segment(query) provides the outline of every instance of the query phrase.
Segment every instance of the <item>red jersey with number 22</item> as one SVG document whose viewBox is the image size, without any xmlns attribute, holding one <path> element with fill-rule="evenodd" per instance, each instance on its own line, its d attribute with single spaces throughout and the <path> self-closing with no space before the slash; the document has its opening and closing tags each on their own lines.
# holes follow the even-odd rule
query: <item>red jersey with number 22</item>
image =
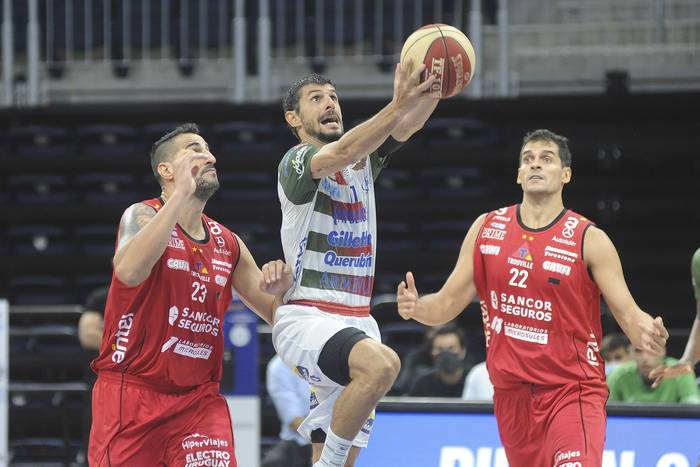
<svg viewBox="0 0 700 467">
<path fill-rule="evenodd" d="M 99 356 L 93 363 L 93 370 L 121 372 L 136 376 L 155 388 L 170 391 L 187 390 L 204 383 L 220 381 L 223 347 L 222 325 L 224 314 L 232 298 L 232 275 L 240 254 L 238 242 L 234 234 L 214 220 L 203 215 L 202 221 L 206 232 L 205 241 L 192 240 L 177 224 L 173 229 L 165 252 L 156 263 L 147 279 L 136 287 L 128 287 L 113 274 L 105 312 L 104 334 Z M 158 198 L 142 202 L 157 211 L 164 205 Z"/>
<path fill-rule="evenodd" d="M 592 279 L 583 260 L 583 239 L 587 228 L 594 224 L 574 211 L 565 209 L 548 227 L 531 229 L 524 226 L 520 219 L 520 205 L 515 205 L 488 213 L 474 247 L 474 279 L 481 302 L 487 350 L 487 367 L 494 387 L 502 389 L 518 384 L 559 385 L 581 380 L 598 380 L 604 384 L 605 378 L 603 362 L 598 349 L 602 331 L 600 312 L 600 291 Z"/>
</svg>

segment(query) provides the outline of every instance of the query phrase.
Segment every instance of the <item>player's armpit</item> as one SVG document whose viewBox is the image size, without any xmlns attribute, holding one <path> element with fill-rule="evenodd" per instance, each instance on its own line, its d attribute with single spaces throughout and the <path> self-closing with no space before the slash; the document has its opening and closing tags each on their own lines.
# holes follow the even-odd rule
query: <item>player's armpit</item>
<svg viewBox="0 0 700 467">
<path fill-rule="evenodd" d="M 265 321 L 272 325 L 274 301 L 274 297 L 260 290 L 260 283 L 263 278 L 263 274 L 254 259 L 252 255 L 242 240 L 238 237 L 238 242 L 240 249 L 240 255 L 238 263 L 233 273 L 233 283 L 235 290 L 244 302 L 249 307 Z"/>
</svg>

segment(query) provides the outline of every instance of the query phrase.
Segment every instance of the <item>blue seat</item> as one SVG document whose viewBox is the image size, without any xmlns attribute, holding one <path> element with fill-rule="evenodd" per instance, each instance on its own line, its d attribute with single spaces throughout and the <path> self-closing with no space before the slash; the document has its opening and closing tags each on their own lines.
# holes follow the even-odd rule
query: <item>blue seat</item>
<svg viewBox="0 0 700 467">
<path fill-rule="evenodd" d="M 502 140 L 498 129 L 478 119 L 446 118 L 436 118 L 428 120 L 422 132 L 429 150 L 461 154 L 467 149 L 487 146 L 496 144 Z"/>
<path fill-rule="evenodd" d="M 138 201 L 141 195 L 136 188 L 134 177 L 128 174 L 112 173 L 90 173 L 77 176 L 75 180 L 75 185 L 84 201 L 91 204 L 103 204 L 107 203 L 126 204 Z"/>
<path fill-rule="evenodd" d="M 459 220 L 457 221 L 448 220 L 446 221 L 436 221 L 425 223 L 420 228 L 425 248 L 429 251 L 437 250 L 458 252 L 469 228 L 470 224 L 466 221 Z"/>
<path fill-rule="evenodd" d="M 110 274 L 84 274 L 76 277 L 73 282 L 79 300 L 78 303 L 85 303 L 85 300 L 91 292 L 98 288 L 110 285 L 112 277 Z M 114 248 L 112 246 L 112 253 L 114 252 Z"/>
<path fill-rule="evenodd" d="M 54 276 L 36 275 L 24 275 L 9 278 L 10 299 L 13 304 L 24 305 L 65 304 L 71 304 L 76 302 L 76 297 L 66 279 Z"/>
<path fill-rule="evenodd" d="M 277 199 L 276 181 L 274 172 L 251 172 L 253 171 L 241 172 L 237 172 L 230 173 L 219 173 L 220 190 L 217 194 L 217 198 L 223 201 L 232 202 L 258 200 L 268 200 Z"/>
<path fill-rule="evenodd" d="M 9 190 L 13 197 L 15 202 L 19 204 L 57 204 L 64 203 L 73 199 L 72 194 L 67 191 L 65 177 L 61 175 L 39 174 L 25 174 L 23 175 L 13 175 L 8 180 Z"/>
<path fill-rule="evenodd" d="M 58 157 L 67 156 L 73 156 L 75 148 L 73 135 L 65 128 L 49 126 L 33 125 L 33 126 L 11 127 L 8 133 L 10 144 L 10 152 L 16 156 Z"/>
<path fill-rule="evenodd" d="M 437 199 L 474 199 L 486 196 L 493 192 L 496 186 L 485 177 L 480 169 L 471 167 L 438 167 L 421 171 L 421 178 L 430 197 Z"/>
<path fill-rule="evenodd" d="M 216 124 L 203 131 L 203 135 L 208 142 L 214 155 L 220 157 L 246 159 L 255 156 L 255 152 L 280 152 L 280 160 L 282 151 L 286 150 L 283 130 L 280 126 L 266 123 L 237 121 Z M 292 140 L 290 134 L 288 140 Z"/>
<path fill-rule="evenodd" d="M 262 264 L 265 261 L 281 256 L 281 244 L 279 238 L 279 230 L 271 228 L 268 224 L 248 223 L 233 222 L 225 225 L 238 235 L 252 253 L 258 264 Z"/>
<path fill-rule="evenodd" d="M 397 352 L 397 354 L 403 358 L 409 351 L 421 345 L 425 339 L 426 326 L 415 321 L 386 322 L 380 326 L 380 330 L 382 338 L 382 342 Z"/>
<path fill-rule="evenodd" d="M 7 237 L 10 245 L 10 250 L 19 255 L 51 254 L 55 255 L 68 254 L 75 251 L 75 245 L 68 237 L 65 230 L 59 227 L 44 225 L 26 225 L 22 226 L 12 227 L 7 230 Z"/>
<path fill-rule="evenodd" d="M 383 252 L 405 252 L 409 253 L 420 249 L 420 244 L 414 230 L 409 224 L 398 222 L 390 222 L 380 221 L 377 226 L 377 239 L 375 239 L 375 244 L 379 245 L 380 255 Z"/>
<path fill-rule="evenodd" d="M 148 145 L 149 154 L 153 144 L 166 134 L 174 130 L 181 123 L 173 122 L 158 122 L 145 125 L 141 131 L 141 137 Z"/>
<path fill-rule="evenodd" d="M 405 273 L 376 272 L 373 290 L 374 295 L 385 294 L 395 294 L 399 283 L 403 280 L 405 280 Z"/>
<path fill-rule="evenodd" d="M 80 227 L 75 230 L 75 237 L 80 251 L 88 255 L 107 256 L 113 256 L 115 249 L 116 236 L 118 225 L 106 224 L 104 225 L 91 225 Z"/>
<path fill-rule="evenodd" d="M 97 125 L 90 125 L 79 128 L 77 131 L 81 153 L 86 156 L 109 156 L 146 154 L 146 145 L 142 138 L 142 135 L 133 128 L 125 125 L 107 124 L 101 124 Z"/>
<path fill-rule="evenodd" d="M 388 168 L 383 170 L 375 182 L 375 188 L 376 198 L 380 200 L 397 200 L 416 199 L 420 197 L 422 189 L 420 184 L 413 173 L 407 170 Z"/>
</svg>

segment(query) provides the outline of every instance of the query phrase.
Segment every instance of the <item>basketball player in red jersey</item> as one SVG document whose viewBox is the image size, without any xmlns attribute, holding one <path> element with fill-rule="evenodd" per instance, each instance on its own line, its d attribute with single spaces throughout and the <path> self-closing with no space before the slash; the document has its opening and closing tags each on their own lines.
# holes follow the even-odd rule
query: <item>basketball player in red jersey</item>
<svg viewBox="0 0 700 467">
<path fill-rule="evenodd" d="M 439 292 L 419 298 L 412 273 L 398 286 L 397 297 L 400 316 L 430 325 L 445 323 L 459 314 L 479 294 L 487 347 L 487 368 L 495 389 L 494 408 L 501 439 L 511 467 L 601 466 L 605 432 L 605 404 L 608 396 L 603 363 L 599 350 L 601 336 L 600 299 L 601 292 L 618 323 L 635 347 L 657 353 L 663 352 L 668 334 L 660 318 L 653 318 L 637 306 L 626 285 L 617 251 L 605 233 L 584 217 L 563 207 L 562 188 L 571 180 L 571 156 L 566 139 L 547 130 L 537 130 L 525 136 L 521 150 L 517 181 L 522 187 L 524 195 L 521 204 L 503 208 L 480 216 L 468 231 L 455 268 Z"/>
<path fill-rule="evenodd" d="M 93 419 L 88 457 L 90 466 L 137 467 L 170 466 L 236 466 L 232 428 L 226 401 L 219 393 L 218 386 L 222 372 L 223 337 L 221 324 L 234 288 L 248 305 L 268 323 L 272 323 L 273 313 L 292 281 L 291 270 L 280 261 L 268 263 L 260 270 L 243 242 L 234 233 L 202 213 L 206 202 L 219 187 L 214 158 L 195 124 L 185 124 L 167 134 L 154 144 L 151 153 L 151 166 L 162 188 L 162 197 L 135 204 L 125 211 L 121 221 L 114 260 L 114 272 L 106 306 L 104 333 L 99 355 L 92 365 L 98 376 L 93 393 Z"/>
</svg>

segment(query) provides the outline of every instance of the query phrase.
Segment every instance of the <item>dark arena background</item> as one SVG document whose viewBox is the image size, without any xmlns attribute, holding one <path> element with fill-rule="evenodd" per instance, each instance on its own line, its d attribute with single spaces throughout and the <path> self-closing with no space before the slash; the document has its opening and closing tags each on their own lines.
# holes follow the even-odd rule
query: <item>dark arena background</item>
<svg viewBox="0 0 700 467">
<path fill-rule="evenodd" d="M 280 102 L 291 82 L 314 70 L 332 78 L 338 90 L 346 131 L 371 116 L 391 100 L 393 71 L 403 39 L 424 23 L 448 23 L 464 31 L 475 47 L 477 62 L 474 78 L 463 94 L 441 102 L 428 123 L 395 155 L 376 183 L 378 244 L 372 311 L 387 344 L 403 358 L 424 345 L 426 326 L 399 318 L 395 287 L 412 270 L 421 293 L 436 292 L 451 272 L 468 227 L 482 213 L 519 202 L 523 194 L 515 182 L 522 136 L 541 127 L 569 137 L 573 160 L 573 181 L 564 189 L 564 205 L 591 218 L 616 243 L 630 291 L 643 311 L 662 316 L 670 334 L 667 356 L 681 358 L 697 311 L 690 271 L 691 258 L 700 245 L 700 3 L 696 0 L 259 0 L 2 0 L 2 85 L 0 99 L 0 350 L 0 466 L 86 466 L 90 377 L 88 363 L 96 355 L 80 346 L 78 324 L 89 293 L 111 281 L 115 237 L 121 214 L 131 203 L 160 195 L 147 158 L 151 144 L 179 123 L 197 122 L 215 157 L 221 188 L 208 203 L 206 213 L 240 235 L 260 265 L 283 256 L 279 233 L 281 216 L 276 184 L 279 160 L 296 141 L 286 127 Z M 380 405 L 371 443 L 357 461 L 357 466 L 506 467 L 489 402 L 409 397 L 398 387 Z M 265 384 L 266 365 L 274 355 L 269 326 L 253 319 L 236 301 L 222 326 L 227 346 L 221 388 L 231 407 L 239 467 L 256 467 L 278 440 L 280 421 Z M 700 410 L 697 405 L 610 403 L 604 467 L 695 466 L 700 462 Z M 468 358 L 475 363 L 484 361 L 484 337 L 479 304 L 474 302 L 456 320 L 466 335 Z M 608 308 L 603 304 L 603 334 L 621 332 Z"/>
</svg>

